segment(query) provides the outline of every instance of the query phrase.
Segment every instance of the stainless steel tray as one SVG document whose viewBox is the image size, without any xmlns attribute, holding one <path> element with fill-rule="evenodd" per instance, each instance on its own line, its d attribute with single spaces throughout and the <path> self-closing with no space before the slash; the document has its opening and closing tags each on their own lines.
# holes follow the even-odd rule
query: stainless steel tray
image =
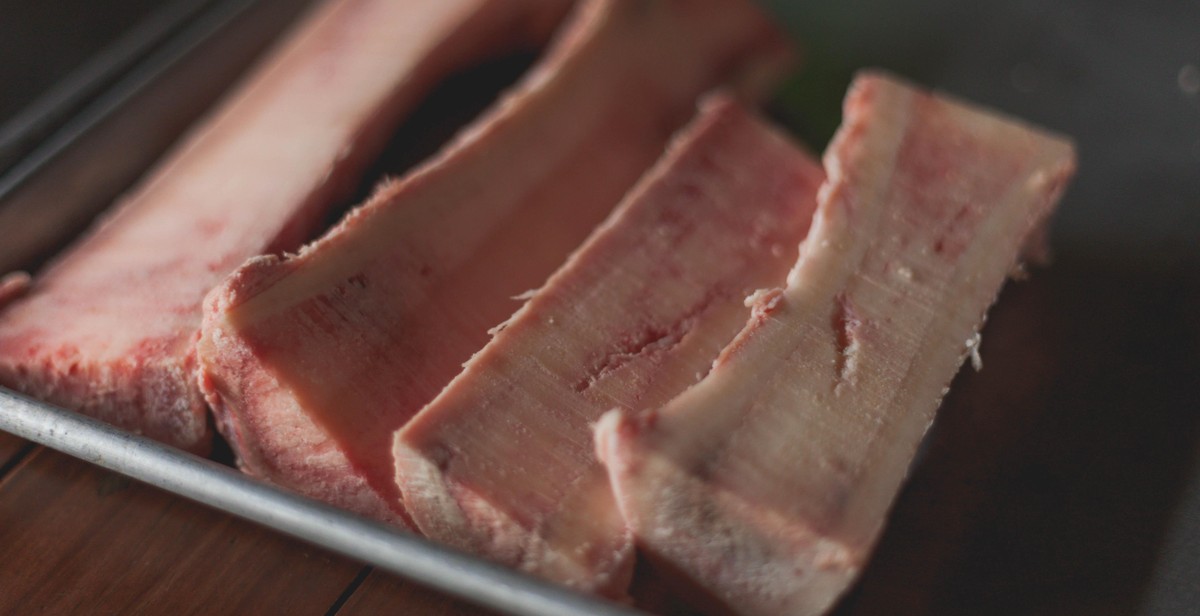
<svg viewBox="0 0 1200 616">
<path fill-rule="evenodd" d="M 202 116 L 254 57 L 303 10 L 308 0 L 174 0 L 75 72 L 22 113 L 0 127 L 4 147 L 0 154 L 0 272 L 32 267 L 80 232 L 97 213 L 107 206 L 158 158 L 195 120 Z"/>
<path fill-rule="evenodd" d="M 1193 2 L 1158 3 L 1151 9 L 1119 0 L 1076 0 L 974 4 L 942 0 L 855 3 L 764 0 L 779 10 L 806 48 L 808 68 L 786 99 L 803 111 L 793 126 L 818 149 L 837 122 L 838 101 L 854 67 L 877 65 L 1073 135 L 1080 142 L 1081 172 L 1061 208 L 1053 235 L 1058 259 L 1052 268 L 1005 292 L 984 333 L 985 372 L 960 378 L 930 436 L 926 456 L 899 497 L 888 530 L 861 581 L 834 612 L 841 616 L 884 613 L 975 614 L 1200 614 L 1200 377 L 1200 86 L 1200 11 Z M 33 266 L 65 243 L 155 160 L 305 3 L 297 0 L 174 0 L 168 13 L 56 95 L 68 105 L 40 104 L 25 120 L 12 167 L 0 161 L 0 270 Z M 0 395 L 1 428 L 229 510 L 482 604 L 516 613 L 618 613 L 619 608 L 580 597 L 285 493 L 214 465 L 4 391 Z"/>
</svg>

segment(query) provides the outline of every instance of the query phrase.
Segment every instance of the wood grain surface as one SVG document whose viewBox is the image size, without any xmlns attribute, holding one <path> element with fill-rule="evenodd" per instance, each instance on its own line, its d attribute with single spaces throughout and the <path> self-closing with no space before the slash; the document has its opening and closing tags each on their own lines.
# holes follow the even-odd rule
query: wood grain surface
<svg viewBox="0 0 1200 616">
<path fill-rule="evenodd" d="M 0 485 L 0 593 L 1 614 L 325 614 L 333 607 L 362 568 L 255 526 L 161 492 L 49 450 L 40 449 L 22 461 L 17 469 Z"/>
<path fill-rule="evenodd" d="M 0 432 L 0 479 L 1 481 L 9 469 L 9 465 L 20 452 L 26 447 L 26 443 L 16 437 L 4 432 Z"/>
<path fill-rule="evenodd" d="M 370 616 L 379 614 L 400 613 L 427 616 L 497 616 L 496 612 L 481 609 L 453 599 L 414 583 L 408 582 L 376 570 L 371 572 L 361 586 L 357 588 L 337 613 L 337 616 Z"/>
</svg>

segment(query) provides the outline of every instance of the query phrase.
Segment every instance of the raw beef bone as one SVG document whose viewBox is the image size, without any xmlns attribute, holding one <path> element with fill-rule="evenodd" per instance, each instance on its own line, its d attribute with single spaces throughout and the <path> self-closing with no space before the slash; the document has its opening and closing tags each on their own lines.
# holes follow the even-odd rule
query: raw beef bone
<svg viewBox="0 0 1200 616">
<path fill-rule="evenodd" d="M 623 593 L 632 572 L 632 539 L 617 511 L 604 470 L 594 456 L 591 424 L 612 407 L 639 408 L 660 406 L 698 380 L 750 316 L 743 300 L 757 288 L 783 281 L 810 222 L 823 172 L 815 161 L 735 103 L 724 97 L 706 101 L 698 117 L 609 219 L 465 367 L 464 371 L 395 437 L 397 477 L 407 509 L 425 535 L 580 589 Z"/>
<path fill-rule="evenodd" d="M 200 328 L 203 298 L 220 280 L 253 255 L 296 247 L 312 235 L 327 209 L 354 189 L 366 164 L 377 154 L 396 125 L 441 78 L 489 55 L 543 41 L 568 6 L 560 0 L 489 1 L 485 0 L 334 0 L 321 5 L 206 124 L 193 134 L 102 224 L 47 269 L 28 292 L 0 315 L 0 383 L 189 450 L 205 451 L 212 443 L 205 404 L 195 380 L 194 341 Z"/>
<path fill-rule="evenodd" d="M 786 45 L 751 0 L 593 0 L 580 5 L 556 43 L 510 95 L 434 159 L 403 180 L 387 185 L 327 236 L 292 258 L 263 258 L 249 263 L 210 296 L 199 353 L 202 385 L 218 419 L 218 427 L 234 446 L 246 471 L 341 506 L 385 520 L 404 519 L 392 459 L 392 435 L 459 372 L 462 364 L 488 341 L 487 331 L 514 312 L 513 296 L 543 283 L 661 153 L 670 133 L 690 117 L 697 97 L 718 82 L 750 76 L 758 90 L 767 74 L 781 68 Z"/>
<path fill-rule="evenodd" d="M 828 177 L 812 228 L 785 288 L 761 292 L 752 318 L 704 380 L 656 412 L 606 414 L 596 428 L 598 453 L 607 465 L 621 511 L 649 556 L 717 598 L 730 613 L 803 615 L 824 612 L 861 569 L 920 441 L 952 376 L 975 345 L 982 318 L 1014 264 L 1024 239 L 1053 207 L 1074 171 L 1074 148 L 1062 139 L 960 103 L 923 93 L 884 75 L 866 74 L 854 81 L 845 105 L 844 123 L 824 157 Z"/>
</svg>

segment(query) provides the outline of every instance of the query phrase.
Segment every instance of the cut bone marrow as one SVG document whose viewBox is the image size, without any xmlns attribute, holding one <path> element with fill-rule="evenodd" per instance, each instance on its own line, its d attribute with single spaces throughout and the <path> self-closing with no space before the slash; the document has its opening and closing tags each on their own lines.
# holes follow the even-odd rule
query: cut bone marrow
<svg viewBox="0 0 1200 616">
<path fill-rule="evenodd" d="M 400 120 L 446 75 L 499 51 L 528 46 L 545 37 L 568 5 L 558 0 L 347 0 L 325 2 L 201 129 L 189 137 L 111 216 L 36 279 L 34 286 L 0 314 L 0 383 L 188 450 L 206 451 L 211 440 L 205 404 L 195 380 L 194 341 L 200 326 L 204 295 L 248 258 L 267 252 L 294 249 L 313 235 L 327 208 L 346 197 Z"/>
<path fill-rule="evenodd" d="M 612 407 L 637 408 L 661 406 L 702 376 L 748 318 L 745 296 L 783 279 L 808 228 L 823 173 L 818 163 L 731 100 L 721 97 L 707 101 L 699 115 L 603 225 L 466 366 L 464 371 L 396 436 L 397 477 L 407 509 L 425 535 L 577 588 L 619 594 L 627 588 L 633 565 L 633 544 L 612 498 L 606 474 L 592 453 L 591 424 Z"/>
<path fill-rule="evenodd" d="M 932 420 L 943 391 L 970 350 L 985 313 L 1014 264 L 1025 239 L 1054 206 L 1074 170 L 1074 151 L 1065 140 L 975 108 L 922 92 L 889 77 L 870 73 L 856 79 L 846 100 L 844 123 L 824 157 L 828 175 L 811 231 L 782 292 L 760 297 L 759 310 L 702 381 L 654 413 L 607 413 L 597 427 L 597 453 L 605 461 L 620 508 L 641 547 L 672 570 L 719 598 L 730 612 L 745 614 L 818 614 L 827 609 L 862 568 L 920 440 Z"/>
<path fill-rule="evenodd" d="M 543 283 L 661 153 L 670 134 L 690 117 L 699 94 L 731 80 L 753 95 L 790 59 L 785 40 L 750 0 L 591 0 L 582 4 L 548 53 L 508 97 L 434 159 L 405 178 L 385 186 L 329 234 L 294 257 L 258 259 L 248 263 L 209 296 L 198 353 L 201 384 L 223 434 L 230 440 L 245 471 L 385 521 L 404 521 L 392 455 L 392 435 L 460 372 L 462 364 L 488 341 L 487 331 L 513 313 L 513 296 Z"/>
</svg>

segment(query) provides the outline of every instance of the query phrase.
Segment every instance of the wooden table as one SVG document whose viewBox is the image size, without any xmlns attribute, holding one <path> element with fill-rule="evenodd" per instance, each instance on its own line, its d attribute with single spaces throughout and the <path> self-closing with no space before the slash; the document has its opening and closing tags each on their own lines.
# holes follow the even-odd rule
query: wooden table
<svg viewBox="0 0 1200 616">
<path fill-rule="evenodd" d="M 25 443 L 13 436 L 6 433 L 0 432 L 0 470 L 0 478 L 6 472 L 11 464 L 15 464 L 18 458 L 26 447 Z"/>
<path fill-rule="evenodd" d="M 405 613 L 458 614 L 460 606 L 416 586 L 372 574 L 367 567 L 336 557 L 243 521 L 172 496 L 47 449 L 25 447 L 16 464 L 0 481 L 0 614 L 67 613 L 127 614 L 369 614 L 384 606 L 404 606 Z"/>
</svg>

